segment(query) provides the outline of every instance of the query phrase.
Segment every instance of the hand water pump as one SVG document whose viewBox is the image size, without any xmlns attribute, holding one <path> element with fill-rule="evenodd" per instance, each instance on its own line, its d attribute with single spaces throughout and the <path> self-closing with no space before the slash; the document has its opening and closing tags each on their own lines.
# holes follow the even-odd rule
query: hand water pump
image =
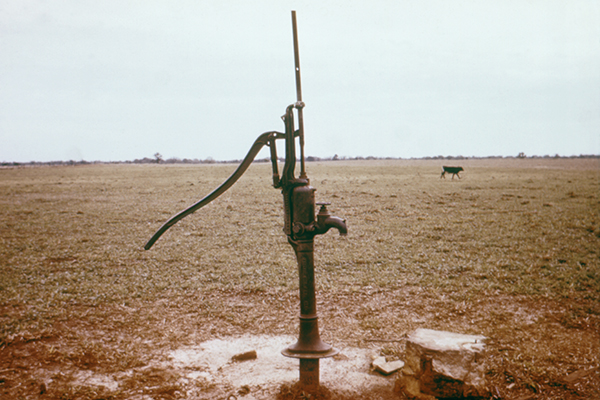
<svg viewBox="0 0 600 400">
<path fill-rule="evenodd" d="M 300 325 L 298 341 L 282 351 L 284 356 L 300 359 L 300 385 L 306 392 L 315 393 L 319 385 L 319 359 L 333 356 L 339 351 L 320 339 L 316 306 L 314 263 L 314 236 L 326 233 L 331 228 L 336 228 L 342 236 L 348 234 L 345 221 L 330 214 L 327 208 L 328 203 L 315 203 L 315 189 L 311 186 L 305 170 L 303 110 L 305 105 L 302 100 L 296 12 L 292 10 L 292 18 L 297 101 L 287 107 L 283 119 L 285 127 L 285 133 L 274 131 L 265 132 L 258 137 L 242 162 L 229 178 L 218 187 L 196 203 L 170 218 L 152 237 L 145 246 L 146 251 L 150 249 L 163 233 L 180 220 L 214 200 L 232 186 L 244 173 L 263 146 L 269 145 L 273 172 L 273 186 L 281 189 L 283 195 L 284 215 L 284 231 L 297 257 L 299 276 L 300 306 Z M 285 161 L 281 177 L 278 170 L 276 140 L 280 139 L 285 139 Z M 299 142 L 300 154 L 300 175 L 295 177 L 296 157 L 296 138 Z M 294 109 L 298 120 L 298 128 L 296 129 Z M 315 215 L 316 204 L 320 206 L 319 212 Z"/>
</svg>

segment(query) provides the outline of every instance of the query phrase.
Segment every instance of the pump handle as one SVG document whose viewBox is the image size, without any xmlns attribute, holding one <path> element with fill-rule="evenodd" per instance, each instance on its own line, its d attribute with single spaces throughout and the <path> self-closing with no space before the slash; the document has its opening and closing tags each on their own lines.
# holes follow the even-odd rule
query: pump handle
<svg viewBox="0 0 600 400">
<path fill-rule="evenodd" d="M 282 136 L 282 133 L 274 131 L 264 133 L 257 138 L 242 162 L 227 180 L 214 190 L 203 198 L 191 206 L 170 218 L 152 237 L 144 246 L 145 250 L 149 250 L 158 239 L 172 226 L 182 219 L 208 204 L 214 200 L 227 190 L 243 175 L 263 146 L 268 145 L 276 146 L 274 139 Z"/>
</svg>

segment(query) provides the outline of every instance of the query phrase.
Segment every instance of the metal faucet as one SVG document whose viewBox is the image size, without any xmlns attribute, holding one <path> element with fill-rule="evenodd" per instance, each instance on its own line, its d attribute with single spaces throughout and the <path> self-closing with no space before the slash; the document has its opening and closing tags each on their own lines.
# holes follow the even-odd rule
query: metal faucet
<svg viewBox="0 0 600 400">
<path fill-rule="evenodd" d="M 327 206 L 332 203 L 320 202 L 315 203 L 321 207 L 317 216 L 317 225 L 318 235 L 327 232 L 331 228 L 336 228 L 339 232 L 340 236 L 347 236 L 347 227 L 345 221 L 339 217 L 331 216 L 327 208 Z"/>
</svg>

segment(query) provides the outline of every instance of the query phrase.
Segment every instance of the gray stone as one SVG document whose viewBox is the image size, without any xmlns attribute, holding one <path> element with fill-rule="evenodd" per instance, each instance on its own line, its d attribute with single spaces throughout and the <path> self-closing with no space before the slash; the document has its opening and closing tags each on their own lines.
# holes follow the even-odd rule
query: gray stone
<svg viewBox="0 0 600 400">
<path fill-rule="evenodd" d="M 389 375 L 399 370 L 404 366 L 404 362 L 400 360 L 392 361 L 388 362 L 385 357 L 377 357 L 372 363 L 373 368 L 377 371 L 385 375 Z"/>
<path fill-rule="evenodd" d="M 484 397 L 489 395 L 485 382 L 485 365 L 482 353 L 484 349 L 486 337 L 478 335 L 467 335 L 450 332 L 422 329 L 418 329 L 407 339 L 405 365 L 396 383 L 396 390 L 404 392 L 408 397 L 420 399 L 473 397 Z"/>
<path fill-rule="evenodd" d="M 257 358 L 257 354 L 255 350 L 250 351 L 234 355 L 231 359 L 234 362 L 238 362 L 250 360 L 253 360 Z"/>
</svg>

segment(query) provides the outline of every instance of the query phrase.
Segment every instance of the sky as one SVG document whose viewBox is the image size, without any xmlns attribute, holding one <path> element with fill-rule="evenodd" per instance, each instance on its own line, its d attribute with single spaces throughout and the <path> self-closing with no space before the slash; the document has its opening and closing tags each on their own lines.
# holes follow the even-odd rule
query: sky
<svg viewBox="0 0 600 400">
<path fill-rule="evenodd" d="M 310 1 L 272 0 L 176 0 L 0 0 L 0 161 L 15 162 L 69 160 L 120 161 L 151 157 L 158 152 L 165 158 L 241 160 L 261 132 L 285 130 L 280 117 L 296 99 L 291 12 L 297 10 L 307 157 L 371 157 L 488 156 L 600 154 L 600 2 L 593 0 L 332 0 Z M 269 157 L 266 148 L 257 158 Z"/>
</svg>

